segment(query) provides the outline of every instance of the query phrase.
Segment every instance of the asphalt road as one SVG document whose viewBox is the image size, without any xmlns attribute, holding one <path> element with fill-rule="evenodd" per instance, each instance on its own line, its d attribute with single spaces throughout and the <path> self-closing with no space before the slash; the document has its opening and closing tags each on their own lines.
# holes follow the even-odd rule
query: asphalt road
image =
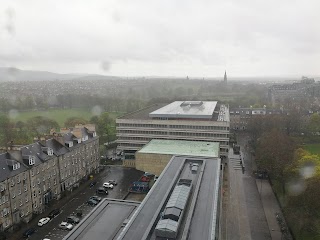
<svg viewBox="0 0 320 240">
<path fill-rule="evenodd" d="M 66 230 L 62 230 L 58 228 L 59 223 L 61 223 L 67 216 L 76 214 L 77 210 L 81 208 L 83 212 L 82 218 L 90 212 L 94 207 L 88 206 L 86 202 L 90 196 L 95 195 L 95 189 L 100 186 L 105 182 L 109 180 L 116 180 L 118 184 L 114 188 L 113 190 L 109 190 L 109 194 L 103 196 L 110 198 L 122 199 L 128 192 L 128 188 L 131 182 L 138 180 L 141 176 L 144 173 L 135 169 L 120 167 L 122 166 L 111 166 L 107 167 L 97 175 L 95 180 L 93 181 L 97 181 L 97 185 L 91 189 L 88 182 L 84 184 L 79 187 L 81 190 L 76 193 L 70 193 L 71 197 L 69 201 L 62 206 L 60 206 L 58 201 L 55 207 L 61 208 L 61 213 L 44 226 L 40 227 L 36 226 L 38 221 L 44 214 L 34 219 L 23 229 L 19 231 L 19 235 L 15 234 L 9 237 L 9 239 L 21 239 L 22 237 L 21 233 L 26 229 L 34 226 L 37 230 L 37 232 L 30 236 L 29 239 L 39 240 L 41 239 L 48 238 L 51 240 L 59 240 L 63 238 L 69 232 Z M 52 208 L 45 213 L 48 214 L 52 209 Z"/>
</svg>

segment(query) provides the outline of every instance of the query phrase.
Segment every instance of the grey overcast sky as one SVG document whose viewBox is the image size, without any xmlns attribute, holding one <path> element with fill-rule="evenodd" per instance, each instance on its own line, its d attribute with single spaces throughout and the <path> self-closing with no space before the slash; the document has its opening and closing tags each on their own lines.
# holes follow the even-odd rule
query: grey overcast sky
<svg viewBox="0 0 320 240">
<path fill-rule="evenodd" d="M 60 73 L 91 73 L 126 76 L 184 76 L 215 77 L 222 76 L 226 68 L 230 76 L 284 76 L 319 75 L 320 65 L 320 0 L 146 0 L 1 0 L 0 13 L 0 66 L 34 70 L 45 70 Z"/>
</svg>

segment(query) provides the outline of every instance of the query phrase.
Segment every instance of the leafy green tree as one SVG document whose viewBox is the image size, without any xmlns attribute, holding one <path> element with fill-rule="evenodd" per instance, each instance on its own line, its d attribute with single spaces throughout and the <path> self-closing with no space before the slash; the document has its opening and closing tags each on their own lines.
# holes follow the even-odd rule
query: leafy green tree
<svg viewBox="0 0 320 240">
<path fill-rule="evenodd" d="M 311 115 L 308 126 L 308 129 L 311 134 L 316 134 L 314 133 L 320 132 L 320 115 L 316 113 L 312 115 Z"/>
<path fill-rule="evenodd" d="M 90 119 L 90 123 L 92 123 L 96 125 L 97 134 L 100 136 L 101 140 L 101 142 L 109 142 L 115 140 L 116 136 L 115 131 L 116 133 L 115 126 L 115 122 L 106 111 L 99 116 L 94 116 Z"/>
<path fill-rule="evenodd" d="M 59 128 L 59 124 L 54 120 L 45 117 L 39 116 L 37 116 L 32 118 L 27 121 L 26 126 L 31 134 L 32 136 L 42 135 L 50 132 L 51 129 L 57 129 Z"/>
<path fill-rule="evenodd" d="M 14 133 L 13 129 L 14 125 L 6 115 L 2 114 L 0 114 L 0 142 L 1 146 L 7 147 L 9 142 L 13 141 Z"/>
<path fill-rule="evenodd" d="M 85 119 L 78 117 L 71 117 L 67 119 L 64 124 L 65 127 L 73 127 L 78 124 L 82 124 L 83 125 L 89 123 L 87 122 L 90 122 Z"/>
</svg>

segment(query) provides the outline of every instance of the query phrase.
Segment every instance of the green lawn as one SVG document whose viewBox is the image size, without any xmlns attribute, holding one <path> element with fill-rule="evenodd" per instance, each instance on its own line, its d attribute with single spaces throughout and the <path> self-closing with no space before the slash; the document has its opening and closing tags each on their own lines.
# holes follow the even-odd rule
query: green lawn
<svg viewBox="0 0 320 240">
<path fill-rule="evenodd" d="M 320 154 L 320 143 L 316 144 L 307 144 L 304 146 L 305 150 L 306 150 L 313 154 Z"/>
<path fill-rule="evenodd" d="M 51 110 L 43 111 L 33 111 L 19 112 L 16 117 L 11 120 L 18 121 L 22 121 L 24 122 L 33 117 L 40 116 L 46 117 L 54 120 L 57 121 L 60 126 L 63 127 L 66 120 L 71 117 L 79 117 L 88 120 L 93 116 L 92 112 L 85 109 L 49 109 Z M 117 118 L 116 117 L 123 114 L 123 113 L 112 112 L 108 114 L 113 118 Z"/>
</svg>

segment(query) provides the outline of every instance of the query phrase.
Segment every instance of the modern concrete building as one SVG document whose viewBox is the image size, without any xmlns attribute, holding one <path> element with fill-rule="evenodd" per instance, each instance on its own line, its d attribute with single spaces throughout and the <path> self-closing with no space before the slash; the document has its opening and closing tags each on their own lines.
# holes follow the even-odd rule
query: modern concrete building
<svg viewBox="0 0 320 240">
<path fill-rule="evenodd" d="M 187 240 L 202 239 L 214 240 L 219 238 L 220 230 L 221 188 L 221 163 L 219 158 L 212 158 L 188 156 L 173 156 L 156 182 L 117 239 L 122 240 L 128 239 L 133 240 L 170 239 L 183 239 Z M 180 189 L 181 187 L 186 188 L 185 185 L 189 189 Z"/>
<path fill-rule="evenodd" d="M 124 165 L 133 167 L 135 166 L 134 155 L 136 151 L 141 149 L 146 144 L 153 139 L 187 140 L 192 141 L 220 142 L 220 156 L 227 156 L 228 151 L 230 122 L 229 117 L 229 109 L 227 105 L 220 104 L 216 101 L 177 101 L 170 104 L 156 104 L 118 118 L 116 120 L 118 151 L 123 151 L 125 156 Z"/>
<path fill-rule="evenodd" d="M 155 139 L 152 140 L 140 150 L 136 152 L 136 169 L 146 172 L 152 173 L 159 176 L 165 168 L 173 156 L 191 156 L 215 158 L 219 158 L 219 143 L 211 142 L 192 141 L 178 140 L 163 140 Z"/>
</svg>

